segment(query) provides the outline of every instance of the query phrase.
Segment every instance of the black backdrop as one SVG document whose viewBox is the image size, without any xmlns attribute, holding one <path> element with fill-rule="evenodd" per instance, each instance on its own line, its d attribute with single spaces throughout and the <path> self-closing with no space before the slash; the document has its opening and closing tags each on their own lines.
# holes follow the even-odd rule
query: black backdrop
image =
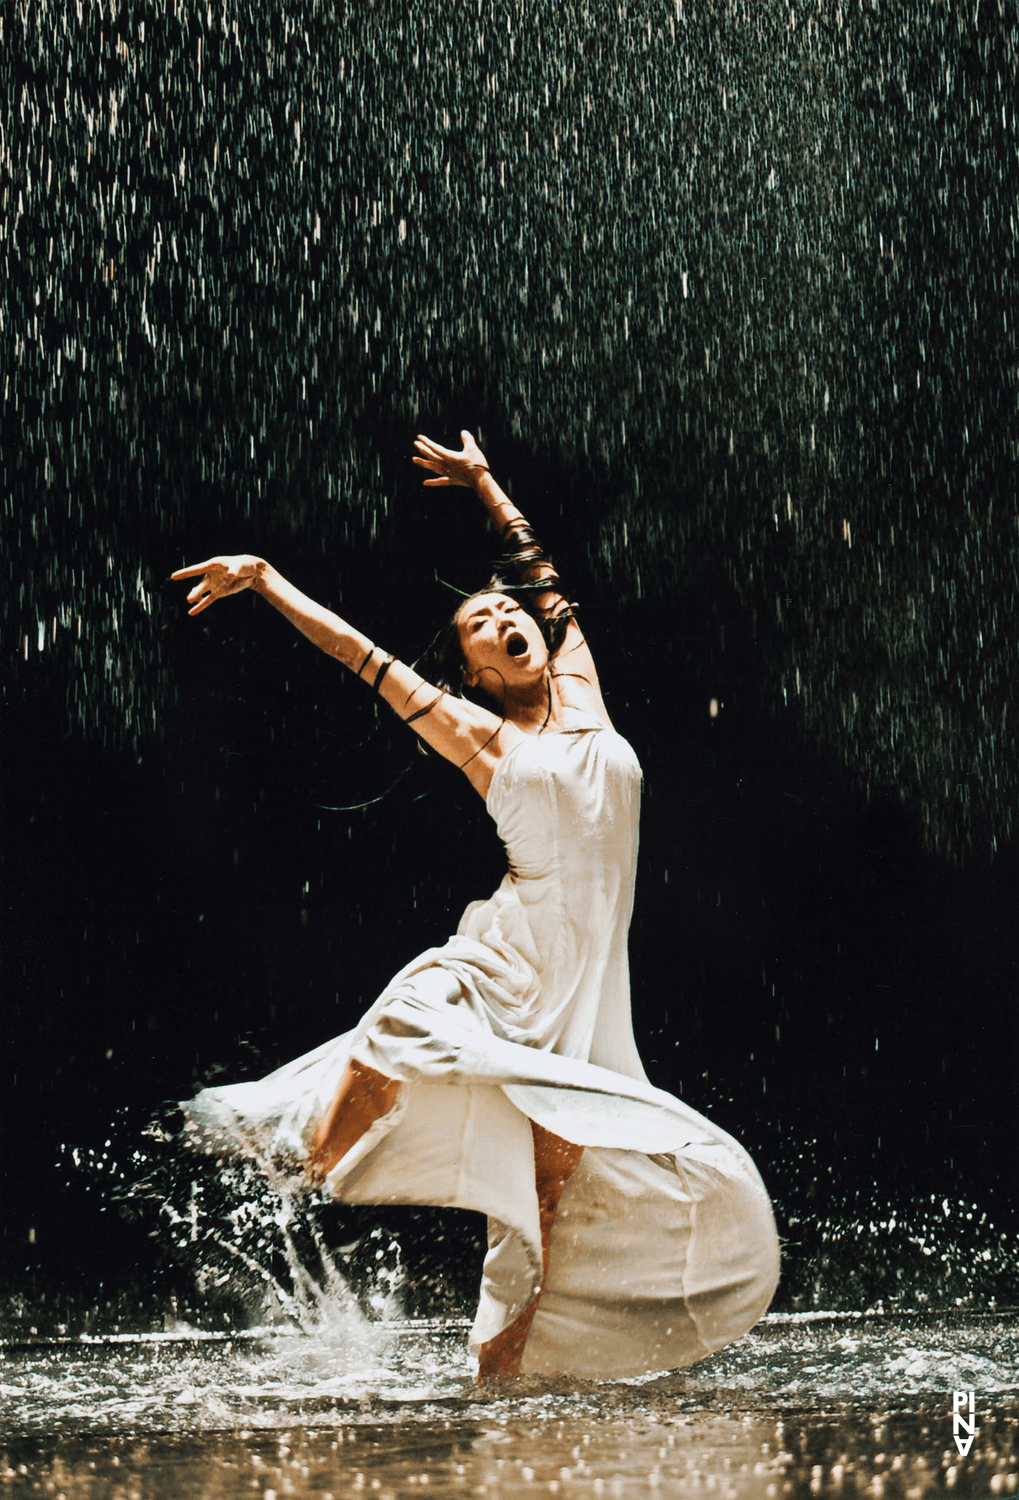
<svg viewBox="0 0 1019 1500">
<path fill-rule="evenodd" d="M 646 768 L 643 844 L 631 949 L 637 1036 L 652 1078 L 718 1119 L 751 1147 L 774 1194 L 787 1247 L 786 1304 L 1012 1295 L 1016 1126 L 1015 927 L 1016 239 L 1016 29 L 1010 8 L 763 6 L 480 7 L 476 25 L 440 4 L 411 19 L 398 7 L 191 8 L 171 2 L 76 13 L 55 3 L 13 18 L 5 65 L 4 516 L 6 535 L 4 734 L 5 1253 L 11 1294 L 156 1285 L 161 1241 L 117 1213 L 111 1178 L 78 1171 L 69 1152 L 116 1155 L 119 1182 L 147 1114 L 209 1077 L 258 1073 L 347 1027 L 399 965 L 452 930 L 462 906 L 498 880 L 501 856 L 479 800 L 258 601 L 241 598 L 189 622 L 167 573 L 212 551 L 252 549 L 405 657 L 418 653 L 450 610 L 445 580 L 468 590 L 484 577 L 491 541 L 469 495 L 423 496 L 408 457 L 417 428 L 447 442 L 469 425 L 557 555 L 596 651 L 612 713 Z"/>
</svg>

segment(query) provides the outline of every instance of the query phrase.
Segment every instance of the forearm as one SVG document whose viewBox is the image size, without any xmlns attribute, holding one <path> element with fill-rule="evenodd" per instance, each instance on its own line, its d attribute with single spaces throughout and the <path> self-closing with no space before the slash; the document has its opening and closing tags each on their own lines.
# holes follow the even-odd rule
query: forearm
<svg viewBox="0 0 1019 1500">
<path fill-rule="evenodd" d="M 499 754 L 505 719 L 429 684 L 413 668 L 395 660 L 333 612 L 320 605 L 290 584 L 265 560 L 249 554 L 214 557 L 201 564 L 177 570 L 172 576 L 175 581 L 199 580 L 188 593 L 189 615 L 201 614 L 216 601 L 251 589 L 261 594 L 318 648 L 348 666 L 362 681 L 395 709 L 399 716 L 440 753 L 463 769 L 480 794 L 485 796 Z"/>
<path fill-rule="evenodd" d="M 315 602 L 283 578 L 269 563 L 259 559 L 256 575 L 251 587 L 265 598 L 315 645 L 353 670 L 357 670 L 372 647 L 370 639 L 350 625 L 338 615 Z"/>
<path fill-rule="evenodd" d="M 507 554 L 515 555 L 515 569 L 521 582 L 530 583 L 548 579 L 551 593 L 556 594 L 554 586 L 558 576 L 553 565 L 541 548 L 522 512 L 505 494 L 487 469 L 477 476 L 474 487 L 492 520 Z M 546 604 L 543 598 L 539 603 L 539 608 L 548 608 L 552 601 Z"/>
<path fill-rule="evenodd" d="M 500 535 L 507 527 L 517 523 L 527 525 L 522 514 L 497 483 L 488 469 L 482 471 L 475 477 L 474 486 L 475 490 Z"/>
</svg>

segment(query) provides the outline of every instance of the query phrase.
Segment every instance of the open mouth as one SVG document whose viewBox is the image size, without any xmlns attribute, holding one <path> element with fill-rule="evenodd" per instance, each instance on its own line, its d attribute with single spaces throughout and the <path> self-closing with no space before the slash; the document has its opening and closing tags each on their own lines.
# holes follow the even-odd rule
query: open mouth
<svg viewBox="0 0 1019 1500">
<path fill-rule="evenodd" d="M 526 653 L 527 649 L 527 642 L 523 635 L 518 632 L 512 632 L 507 639 L 506 647 L 508 655 L 512 657 L 519 657 Z"/>
</svg>

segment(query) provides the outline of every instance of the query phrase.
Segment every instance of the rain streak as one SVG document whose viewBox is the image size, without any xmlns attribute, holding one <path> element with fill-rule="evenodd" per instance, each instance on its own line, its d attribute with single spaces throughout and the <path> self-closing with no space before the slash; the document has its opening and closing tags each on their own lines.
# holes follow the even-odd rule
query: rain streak
<svg viewBox="0 0 1019 1500">
<path fill-rule="evenodd" d="M 40 0 L 0 16 L 5 85 L 0 123 L 0 325 L 8 695 L 63 694 L 66 732 L 142 752 L 163 734 L 176 690 L 165 661 L 160 570 L 188 522 L 222 520 L 239 539 L 311 534 L 342 556 L 377 543 L 385 528 L 395 458 L 379 448 L 381 431 L 404 460 L 409 434 L 470 390 L 534 453 L 566 463 L 589 507 L 591 565 L 617 594 L 670 599 L 720 563 L 759 643 L 762 701 L 847 766 L 859 787 L 900 798 L 930 848 L 953 862 L 989 859 L 1014 828 L 1019 752 L 1015 703 L 1016 469 L 1017 23 L 1013 4 L 743 3 L 739 0 L 660 0 L 644 4 L 434 3 L 424 7 Z"/>
</svg>

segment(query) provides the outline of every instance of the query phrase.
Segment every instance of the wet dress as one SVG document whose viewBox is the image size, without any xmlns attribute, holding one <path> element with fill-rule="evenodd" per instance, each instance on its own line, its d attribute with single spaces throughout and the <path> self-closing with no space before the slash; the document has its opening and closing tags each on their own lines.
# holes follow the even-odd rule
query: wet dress
<svg viewBox="0 0 1019 1500">
<path fill-rule="evenodd" d="M 769 1200 L 751 1159 L 735 1140 L 647 1079 L 633 1039 L 626 941 L 634 888 L 641 773 L 636 757 L 623 737 L 586 713 L 567 709 L 564 728 L 519 736 L 495 769 L 486 803 L 507 849 L 509 870 L 492 898 L 467 907 L 454 938 L 420 955 L 396 976 L 355 1029 L 258 1081 L 205 1090 L 187 1105 L 192 1131 L 208 1146 L 244 1151 L 267 1162 L 300 1161 L 351 1057 L 404 1083 L 394 1107 L 374 1124 L 328 1175 L 324 1190 L 345 1202 L 450 1205 L 486 1213 L 490 1240 L 470 1346 L 477 1351 L 528 1306 L 541 1279 L 542 1255 L 530 1120 L 585 1150 L 564 1191 L 552 1231 L 549 1271 L 523 1353 L 521 1372 L 613 1377 L 687 1365 L 744 1333 L 765 1312 L 778 1280 L 778 1244 Z"/>
</svg>

